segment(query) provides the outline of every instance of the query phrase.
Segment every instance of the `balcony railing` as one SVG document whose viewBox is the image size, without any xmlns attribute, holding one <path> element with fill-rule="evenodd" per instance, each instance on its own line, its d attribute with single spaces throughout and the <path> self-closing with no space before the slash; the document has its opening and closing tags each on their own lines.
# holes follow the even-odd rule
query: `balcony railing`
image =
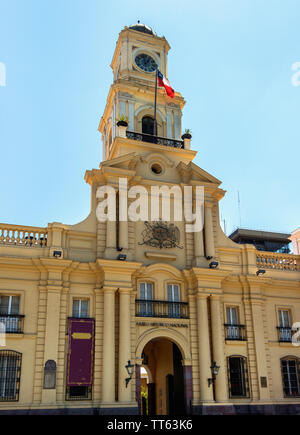
<svg viewBox="0 0 300 435">
<path fill-rule="evenodd" d="M 243 325 L 225 324 L 225 339 L 228 340 L 232 340 L 245 341 L 247 340 L 246 335 L 246 327 L 247 326 Z"/>
<path fill-rule="evenodd" d="M 300 256 L 288 254 L 275 253 L 267 252 L 259 252 L 256 256 L 257 267 L 262 269 L 266 269 L 285 270 L 296 271 L 300 270 Z"/>
<path fill-rule="evenodd" d="M 136 300 L 136 316 L 141 317 L 171 318 L 179 318 L 188 319 L 188 302 L 174 302 L 154 300 Z"/>
<path fill-rule="evenodd" d="M 126 130 L 126 134 L 127 138 L 139 141 L 152 143 L 155 144 L 173 147 L 175 148 L 179 148 L 183 149 L 184 147 L 184 141 L 155 136 L 150 134 L 134 132 Z"/>
<path fill-rule="evenodd" d="M 23 333 L 24 321 L 24 315 L 12 315 L 0 314 L 0 332 L 10 333 L 14 333 L 19 334 Z"/>
<path fill-rule="evenodd" d="M 291 342 L 292 340 L 292 328 L 290 327 L 283 327 L 279 326 L 278 328 L 277 326 L 278 336 L 278 341 L 281 342 Z"/>
<path fill-rule="evenodd" d="M 22 226 L 7 224 L 0 224 L 0 245 L 18 246 L 27 247 L 43 247 L 47 246 L 47 231 L 45 228 L 33 227 Z"/>
</svg>

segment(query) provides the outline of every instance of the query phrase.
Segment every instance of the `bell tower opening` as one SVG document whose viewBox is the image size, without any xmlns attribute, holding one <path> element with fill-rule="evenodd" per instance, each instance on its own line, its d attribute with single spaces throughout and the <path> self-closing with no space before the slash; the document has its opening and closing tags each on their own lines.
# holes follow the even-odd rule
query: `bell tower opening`
<svg viewBox="0 0 300 435">
<path fill-rule="evenodd" d="M 154 120 L 152 117 L 148 116 L 144 116 L 142 119 L 142 133 L 152 135 L 154 135 Z"/>
</svg>

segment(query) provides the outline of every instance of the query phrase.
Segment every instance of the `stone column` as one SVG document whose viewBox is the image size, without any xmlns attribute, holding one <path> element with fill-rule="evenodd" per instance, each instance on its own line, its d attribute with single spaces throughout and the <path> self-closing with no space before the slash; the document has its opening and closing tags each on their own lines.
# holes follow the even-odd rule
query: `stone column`
<svg viewBox="0 0 300 435">
<path fill-rule="evenodd" d="M 220 367 L 219 372 L 214 382 L 215 392 L 215 400 L 218 402 L 224 402 L 228 400 L 227 385 L 226 374 L 227 370 L 225 357 L 224 346 L 224 341 L 223 326 L 221 320 L 221 314 L 220 295 L 211 295 L 211 319 L 212 339 L 213 359 L 216 363 Z"/>
<path fill-rule="evenodd" d="M 59 336 L 60 314 L 60 303 L 62 286 L 58 286 L 48 285 L 47 288 L 47 299 L 46 320 L 44 352 L 44 366 L 46 361 L 51 360 L 55 361 L 58 366 L 58 350 Z M 56 403 L 56 388 L 54 389 L 42 389 L 42 403 Z"/>
<path fill-rule="evenodd" d="M 125 367 L 131 358 L 131 339 L 130 335 L 131 331 L 130 322 L 130 288 L 119 288 L 119 309 L 120 307 L 119 316 L 120 314 L 119 321 L 119 372 L 118 393 L 118 397 L 120 402 L 131 402 L 131 380 L 126 389 L 126 384 L 125 379 L 129 376 Z"/>
<path fill-rule="evenodd" d="M 107 220 L 106 225 L 106 248 L 109 248 L 116 249 L 116 222 Z"/>
<path fill-rule="evenodd" d="M 185 411 L 187 415 L 191 415 L 192 413 L 193 388 L 192 377 L 192 368 L 191 361 L 182 361 L 183 367 L 184 387 L 185 408 Z"/>
<path fill-rule="evenodd" d="M 253 331 L 255 347 L 256 356 L 257 372 L 258 381 L 259 399 L 263 401 L 264 400 L 270 400 L 269 379 L 268 379 L 266 388 L 261 387 L 260 377 L 268 377 L 266 346 L 264 334 L 264 325 L 262 309 L 263 300 L 259 297 L 254 298 L 250 298 L 251 304 L 253 323 Z"/>
<path fill-rule="evenodd" d="M 213 401 L 213 393 L 212 388 L 208 388 L 208 378 L 211 378 L 211 373 L 210 369 L 211 363 L 211 355 L 209 338 L 208 311 L 207 301 L 208 295 L 197 293 L 197 306 L 198 328 L 198 341 L 199 363 L 200 392 L 200 400 L 203 402 L 209 402 Z"/>
<path fill-rule="evenodd" d="M 200 266 L 206 264 L 207 264 L 207 262 L 204 258 L 204 247 L 203 234 L 203 230 L 199 231 L 194 233 L 194 249 L 195 261 L 195 265 L 199 267 Z M 204 262 L 205 260 L 205 264 Z"/>
<path fill-rule="evenodd" d="M 115 291 L 116 289 L 108 287 L 103 287 L 104 297 L 104 311 L 103 334 L 103 365 L 102 388 L 102 402 L 107 403 L 115 402 Z"/>
<path fill-rule="evenodd" d="M 119 180 L 119 196 L 118 194 L 119 202 L 119 223 L 118 221 L 119 229 L 119 239 L 118 241 L 119 247 L 126 251 L 128 248 L 128 200 L 127 196 L 128 192 L 128 181 L 123 180 Z"/>
<path fill-rule="evenodd" d="M 205 203 L 205 217 L 204 221 L 205 237 L 205 250 L 206 256 L 209 256 L 214 257 L 215 253 L 214 243 L 213 228 L 212 208 L 212 204 L 209 204 Z"/>
<path fill-rule="evenodd" d="M 136 401 L 138 405 L 138 411 L 140 416 L 141 412 L 141 362 L 143 361 L 136 361 L 135 372 L 136 383 L 135 394 Z"/>
</svg>

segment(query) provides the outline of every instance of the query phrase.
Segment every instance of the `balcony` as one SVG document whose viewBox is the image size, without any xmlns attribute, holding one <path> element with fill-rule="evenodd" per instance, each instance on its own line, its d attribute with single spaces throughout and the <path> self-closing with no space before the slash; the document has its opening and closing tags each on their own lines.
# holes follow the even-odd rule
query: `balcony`
<svg viewBox="0 0 300 435">
<path fill-rule="evenodd" d="M 126 137 L 133 140 L 151 143 L 176 148 L 184 149 L 184 141 L 182 140 L 178 140 L 161 137 L 148 134 L 129 131 L 127 129 L 126 133 Z"/>
<path fill-rule="evenodd" d="M 290 343 L 292 340 L 292 328 L 290 327 L 283 327 L 279 326 L 278 328 L 277 326 L 278 336 L 278 341 L 282 343 Z"/>
<path fill-rule="evenodd" d="M 245 341 L 247 340 L 246 335 L 246 327 L 247 326 L 243 325 L 225 324 L 225 340 L 240 341 Z"/>
<path fill-rule="evenodd" d="M 19 334 L 23 334 L 24 322 L 24 315 L 16 315 L 0 314 L 0 332 Z"/>
<path fill-rule="evenodd" d="M 41 248 L 47 246 L 47 231 L 45 228 L 33 227 L 22 226 L 7 224 L 0 224 L 0 245 L 13 246 L 30 247 L 32 248 L 37 247 Z"/>
<path fill-rule="evenodd" d="M 174 302 L 154 300 L 136 300 L 136 317 L 144 317 L 167 318 L 178 318 L 185 319 L 189 318 L 188 311 L 188 302 Z"/>
<path fill-rule="evenodd" d="M 287 270 L 285 271 L 300 271 L 300 259 L 299 255 L 286 254 L 278 253 L 264 252 L 260 252 L 256 255 L 256 259 L 257 267 L 260 269 Z"/>
</svg>

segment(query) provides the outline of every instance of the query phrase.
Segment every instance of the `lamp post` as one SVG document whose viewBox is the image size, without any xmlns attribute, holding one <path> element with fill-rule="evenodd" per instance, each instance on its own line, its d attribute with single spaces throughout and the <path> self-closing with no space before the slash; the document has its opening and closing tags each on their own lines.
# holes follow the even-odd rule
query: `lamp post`
<svg viewBox="0 0 300 435">
<path fill-rule="evenodd" d="M 125 367 L 129 376 L 129 377 L 125 379 L 126 383 L 126 389 L 128 385 L 128 384 L 132 378 L 134 369 L 134 365 L 132 364 L 131 364 L 130 360 L 129 360 L 127 365 Z"/>
<path fill-rule="evenodd" d="M 266 271 L 263 269 L 259 269 L 258 271 L 257 269 L 256 275 L 259 276 L 265 274 Z"/>
<path fill-rule="evenodd" d="M 211 384 L 215 381 L 216 377 L 218 374 L 218 373 L 220 366 L 217 365 L 215 361 L 214 361 L 211 367 L 210 367 L 212 375 L 212 378 L 208 378 L 208 386 L 209 388 Z"/>
</svg>

